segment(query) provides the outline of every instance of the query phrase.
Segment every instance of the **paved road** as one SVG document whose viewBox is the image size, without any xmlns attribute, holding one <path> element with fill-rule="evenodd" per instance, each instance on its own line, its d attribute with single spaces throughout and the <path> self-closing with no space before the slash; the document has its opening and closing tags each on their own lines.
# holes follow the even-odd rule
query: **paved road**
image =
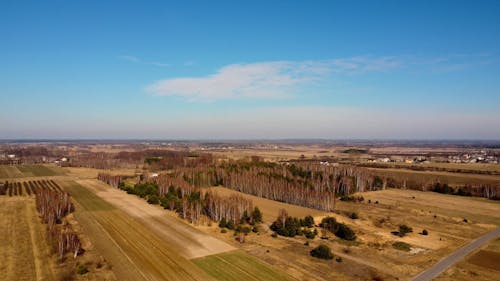
<svg viewBox="0 0 500 281">
<path fill-rule="evenodd" d="M 461 248 L 454 252 L 454 253 L 443 259 L 432 267 L 424 271 L 412 279 L 414 281 L 426 281 L 431 280 L 447 269 L 449 267 L 463 258 L 484 244 L 498 236 L 500 236 L 500 227 L 493 231 L 486 234 L 480 237 Z"/>
</svg>

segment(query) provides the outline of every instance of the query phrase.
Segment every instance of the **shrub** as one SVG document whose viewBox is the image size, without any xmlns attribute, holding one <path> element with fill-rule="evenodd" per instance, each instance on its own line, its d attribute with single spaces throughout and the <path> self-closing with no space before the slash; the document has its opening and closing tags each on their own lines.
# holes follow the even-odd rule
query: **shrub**
<svg viewBox="0 0 500 281">
<path fill-rule="evenodd" d="M 159 202 L 159 197 L 156 195 L 151 195 L 150 197 L 149 195 L 147 202 L 150 204 L 158 204 Z"/>
<path fill-rule="evenodd" d="M 302 222 L 304 223 L 302 224 L 301 225 L 305 227 L 309 227 L 309 228 L 313 226 L 314 226 L 314 219 L 313 217 L 309 215 L 310 216 L 306 216 Z"/>
<path fill-rule="evenodd" d="M 336 260 L 338 263 L 342 262 L 343 261 L 341 257 L 337 257 Z"/>
<path fill-rule="evenodd" d="M 338 223 L 335 218 L 331 217 L 325 217 L 322 221 L 320 225 L 322 227 L 333 233 L 338 237 L 345 240 L 349 240 L 351 241 L 356 239 L 356 236 L 353 230 L 346 225 L 342 223 Z"/>
<path fill-rule="evenodd" d="M 227 233 L 227 230 L 223 228 L 222 230 L 221 228 L 221 233 Z"/>
<path fill-rule="evenodd" d="M 259 223 L 263 222 L 262 221 L 262 213 L 258 207 L 255 207 L 252 213 L 252 221 L 254 224 Z"/>
<path fill-rule="evenodd" d="M 240 232 L 246 235 L 251 231 L 250 227 L 238 225 L 237 229 L 236 227 L 236 232 Z"/>
<path fill-rule="evenodd" d="M 309 241 L 307 241 L 303 244 L 306 246 L 309 246 Z"/>
<path fill-rule="evenodd" d="M 412 228 L 406 225 L 403 224 L 399 226 L 399 236 L 403 237 L 404 236 L 408 233 L 409 233 L 413 232 Z"/>
<path fill-rule="evenodd" d="M 219 227 L 221 228 L 225 228 L 227 226 L 227 222 L 225 218 L 222 218 L 219 223 Z"/>
<path fill-rule="evenodd" d="M 83 265 L 79 265 L 76 269 L 76 273 L 80 275 L 83 275 L 89 272 L 87 268 L 85 268 L 87 267 Z"/>
<path fill-rule="evenodd" d="M 303 231 L 303 235 L 304 234 L 306 238 L 310 239 L 314 239 L 317 236 L 318 232 L 315 228 L 313 231 L 311 231 L 306 229 L 306 230 Z"/>
<path fill-rule="evenodd" d="M 396 242 L 392 244 L 393 248 L 403 251 L 410 251 L 411 249 L 411 245 L 408 244 L 404 242 L 398 242 L 400 241 Z"/>
<path fill-rule="evenodd" d="M 356 236 L 353 230 L 348 227 L 348 226 L 344 224 L 340 224 L 339 223 L 337 232 L 334 234 L 338 237 L 342 239 L 352 241 L 356 239 Z"/>
<path fill-rule="evenodd" d="M 349 217 L 352 219 L 358 219 L 359 217 L 357 213 L 356 212 L 352 212 Z"/>
<path fill-rule="evenodd" d="M 329 247 L 325 245 L 319 245 L 319 246 L 315 248 L 310 251 L 310 255 L 317 258 L 330 260 L 328 259 L 333 259 L 333 255 Z"/>
<path fill-rule="evenodd" d="M 275 232 L 271 235 L 273 238 L 277 238 L 278 236 L 279 235 Z"/>
<path fill-rule="evenodd" d="M 428 231 L 424 229 L 422 232 L 422 235 L 428 235 Z"/>
</svg>

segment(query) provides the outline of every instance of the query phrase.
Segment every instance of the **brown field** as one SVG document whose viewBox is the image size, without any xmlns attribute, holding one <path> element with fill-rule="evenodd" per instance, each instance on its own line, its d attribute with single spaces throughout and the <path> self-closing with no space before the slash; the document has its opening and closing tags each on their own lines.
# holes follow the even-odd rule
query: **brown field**
<svg viewBox="0 0 500 281">
<path fill-rule="evenodd" d="M 86 187 L 99 197 L 127 214 L 131 217 L 136 219 L 147 228 L 152 230 L 164 241 L 170 244 L 173 250 L 188 259 L 206 256 L 234 250 L 235 248 L 224 242 L 203 233 L 185 222 L 179 218 L 172 212 L 168 212 L 159 206 L 147 204 L 144 200 L 138 197 L 130 195 L 125 192 L 105 184 L 96 180 L 81 180 L 77 182 Z"/>
<path fill-rule="evenodd" d="M 0 280 L 30 280 L 45 281 L 62 280 L 66 276 L 72 275 L 77 264 L 83 264 L 90 271 L 84 275 L 78 275 L 76 280 L 117 280 L 106 261 L 96 252 L 87 237 L 79 231 L 79 225 L 70 218 L 68 220 L 76 230 L 82 243 L 82 247 L 86 252 L 75 260 L 70 259 L 61 264 L 55 258 L 48 243 L 46 226 L 41 223 L 35 207 L 35 201 L 33 196 L 16 196 L 12 197 L 0 196 L 0 230 L 0 235 L 4 238 L 0 240 L 0 255 L 2 259 L 0 266 Z"/>
<path fill-rule="evenodd" d="M 480 250 L 479 252 L 475 254 L 469 259 L 469 263 L 477 265 L 483 267 L 498 271 L 500 271 L 500 253 L 492 251 L 484 250 Z"/>
<path fill-rule="evenodd" d="M 6 165 L 0 165 L 0 179 L 14 179 L 26 177 L 39 177 L 54 176 L 58 176 L 63 174 L 63 170 L 61 168 L 54 165 L 18 165 L 14 166 Z"/>
<path fill-rule="evenodd" d="M 137 173 L 141 173 L 142 171 L 143 170 L 129 169 L 124 169 L 104 170 L 91 168 L 73 167 L 64 167 L 66 168 L 62 168 L 68 176 L 78 179 L 93 179 L 97 178 L 98 173 L 104 173 L 116 175 L 134 175 Z"/>
<path fill-rule="evenodd" d="M 50 255 L 50 250 L 46 241 L 45 230 L 44 226 L 37 219 L 35 206 L 33 198 L 21 197 L 12 197 L 0 196 L 0 227 L 0 255 L 2 258 L 0 265 L 0 280 L 54 280 L 55 276 L 53 269 L 54 265 Z M 49 262 L 42 263 L 42 259 Z"/>
<path fill-rule="evenodd" d="M 500 180 L 500 176 L 496 175 L 471 174 L 459 173 L 444 172 L 428 171 L 417 171 L 404 169 L 386 168 L 369 168 L 370 170 L 375 171 L 379 174 L 391 177 L 399 177 L 405 178 L 409 180 L 421 181 L 423 176 L 430 181 L 430 180 L 445 182 L 455 185 L 474 184 L 497 184 Z"/>
<path fill-rule="evenodd" d="M 194 264 L 180 255 L 171 245 L 142 225 L 139 221 L 132 218 L 126 213 L 103 200 L 86 188 L 74 182 L 62 182 L 63 187 L 70 192 L 77 203 L 74 215 L 76 219 L 82 226 L 83 230 L 90 238 L 92 242 L 99 251 L 111 264 L 118 280 L 210 280 L 210 277 L 201 270 Z"/>
<path fill-rule="evenodd" d="M 239 246 L 247 252 L 283 270 L 301 280 L 364 280 L 378 276 L 385 280 L 406 279 L 416 275 L 422 270 L 430 266 L 462 245 L 494 228 L 500 221 L 500 202 L 477 198 L 463 197 L 426 192 L 403 190 L 386 190 L 374 192 L 367 192 L 362 194 L 365 198 L 364 203 L 357 203 L 337 201 L 336 207 L 338 213 L 328 213 L 354 229 L 358 236 L 357 243 L 345 242 L 331 235 L 329 240 L 322 240 L 318 237 L 311 241 L 309 246 L 304 245 L 307 239 L 303 237 L 287 238 L 282 237 L 272 238 L 271 233 L 265 226 L 258 235 L 248 235 L 245 244 Z M 264 220 L 268 226 L 275 219 L 279 209 L 284 208 L 293 216 L 313 215 L 317 224 L 326 213 L 243 194 L 241 195 L 250 199 L 263 211 Z M 328 245 L 333 251 L 335 256 L 343 257 L 343 263 L 319 261 L 309 256 L 310 249 L 322 243 Z M 231 234 L 222 234 L 217 227 L 200 227 L 207 232 L 238 246 Z M 403 223 L 413 227 L 414 232 L 402 238 L 390 233 Z M 409 252 L 402 252 L 392 248 L 392 243 L 398 241 L 409 243 L 413 249 Z M 221 194 L 233 194 L 238 192 L 221 187 L 212 188 Z M 350 212 L 357 212 L 361 219 L 353 220 L 344 215 Z M 418 233 L 427 228 L 429 235 L 423 236 Z M 463 222 L 464 217 L 468 219 L 468 223 Z M 367 203 L 369 198 L 373 203 Z M 378 223 L 383 218 L 383 223 Z"/>
<path fill-rule="evenodd" d="M 112 264 L 114 273 L 119 280 L 148 280 L 152 278 L 156 280 L 212 280 L 213 269 L 208 265 L 218 258 L 209 258 L 223 255 L 223 259 L 232 259 L 233 254 L 222 255 L 226 252 L 237 249 L 229 244 L 202 232 L 186 222 L 177 218 L 175 213 L 148 204 L 144 200 L 111 187 L 95 180 L 82 180 L 78 183 L 70 181 L 63 182 L 63 186 L 71 193 L 78 204 L 75 216 L 103 256 Z M 250 269 L 257 263 L 254 259 L 243 254 L 239 264 L 226 264 L 218 269 L 222 276 L 233 276 L 238 272 L 245 271 L 243 276 L 249 276 L 245 280 L 290 280 L 285 273 L 281 273 L 264 262 L 258 262 L 260 270 Z M 189 258 L 202 258 L 193 263 Z"/>
<path fill-rule="evenodd" d="M 482 172 L 485 171 L 500 172 L 500 164 L 475 163 L 423 163 L 419 164 L 399 163 L 376 163 L 382 165 L 386 165 L 389 167 L 394 166 L 402 168 L 414 167 L 429 168 L 451 169 L 452 170 L 463 170 L 478 171 Z"/>
<path fill-rule="evenodd" d="M 133 169 L 107 171 L 83 168 L 65 168 L 54 175 L 40 175 L 45 169 L 31 168 L 33 172 L 0 167 L 0 173 L 15 175 L 19 172 L 16 182 L 40 178 L 52 178 L 72 194 L 76 209 L 67 219 L 78 231 L 86 252 L 82 261 L 92 270 L 88 275 L 80 276 L 78 280 L 289 280 L 370 280 L 377 277 L 387 280 L 408 280 L 466 243 L 500 225 L 500 202 L 478 198 L 464 197 L 427 192 L 391 189 L 357 194 L 365 197 L 362 203 L 336 201 L 335 212 L 328 213 L 244 194 L 222 187 L 207 188 L 222 195 L 239 194 L 250 199 L 263 213 L 264 222 L 257 233 L 250 233 L 242 244 L 236 241 L 232 231 L 223 234 L 217 224 L 202 220 L 197 226 L 180 219 L 176 213 L 148 204 L 145 200 L 109 186 L 95 179 L 100 171 L 116 174 L 134 175 L 137 171 Z M 46 260 L 50 260 L 49 249 L 44 240 L 45 228 L 38 222 L 33 197 L 0 197 L 0 212 L 5 215 L 0 218 L 0 236 L 14 238 L 1 240 L 0 256 L 9 257 L 0 266 L 0 280 L 12 280 L 13 276 L 27 276 L 13 280 L 54 280 L 62 271 L 55 265 L 47 266 Z M 291 238 L 279 237 L 273 238 L 268 226 L 276 219 L 279 209 L 286 209 L 290 216 L 301 217 L 312 214 L 317 225 L 323 217 L 329 215 L 350 226 L 359 238 L 354 242 L 346 242 L 329 233 L 327 240 L 317 237 L 305 245 L 307 239 L 302 236 Z M 437 280 L 500 280 L 498 266 L 490 262 L 500 256 L 500 239 L 497 239 L 460 262 L 441 275 Z M 380 169 L 393 173 L 404 172 L 416 177 L 432 174 L 470 180 L 494 180 L 492 176 L 448 173 Z M 328 245 L 340 262 L 335 260 L 323 261 L 309 256 L 309 250 L 321 244 Z M 391 234 L 401 224 L 408 224 L 414 232 L 402 238 Z M 411 251 L 405 252 L 393 248 L 392 244 L 397 241 L 411 244 Z M 347 216 L 355 211 L 360 217 L 354 220 Z M 424 228 L 430 232 L 428 236 L 419 234 Z M 19 214 L 27 220 L 19 222 Z M 97 261 L 105 266 L 97 267 Z"/>
<path fill-rule="evenodd" d="M 491 241 L 481 249 L 471 254 L 466 258 L 453 266 L 435 279 L 441 281 L 447 280 L 468 281 L 468 280 L 489 281 L 500 280 L 500 238 L 496 238 L 495 240 Z"/>
</svg>

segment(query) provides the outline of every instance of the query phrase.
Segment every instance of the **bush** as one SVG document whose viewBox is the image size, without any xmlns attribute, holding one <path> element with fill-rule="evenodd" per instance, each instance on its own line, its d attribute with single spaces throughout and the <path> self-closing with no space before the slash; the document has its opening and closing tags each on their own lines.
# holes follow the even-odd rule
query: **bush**
<svg viewBox="0 0 500 281">
<path fill-rule="evenodd" d="M 409 233 L 413 232 L 412 228 L 406 225 L 403 224 L 399 226 L 399 236 L 402 237 L 406 235 L 408 233 Z"/>
<path fill-rule="evenodd" d="M 404 242 L 398 242 L 400 241 L 396 242 L 392 244 L 393 248 L 403 251 L 410 251 L 411 249 L 411 245 L 408 244 Z"/>
<path fill-rule="evenodd" d="M 301 226 L 308 227 L 313 227 L 315 222 L 314 223 L 314 219 L 313 217 L 309 215 L 310 216 L 306 216 L 302 222 Z"/>
<path fill-rule="evenodd" d="M 223 228 L 222 230 L 221 228 L 221 233 L 227 233 L 227 230 Z"/>
<path fill-rule="evenodd" d="M 85 268 L 87 267 L 83 265 L 79 265 L 76 269 L 76 273 L 80 275 L 83 275 L 89 272 L 87 268 Z"/>
<path fill-rule="evenodd" d="M 356 236 L 353 230 L 348 227 L 348 226 L 344 224 L 340 224 L 339 223 L 337 232 L 334 234 L 338 237 L 342 239 L 352 241 L 356 239 Z"/>
<path fill-rule="evenodd" d="M 358 219 L 359 217 L 357 213 L 356 212 L 352 212 L 349 217 L 352 219 Z"/>
<path fill-rule="evenodd" d="M 422 232 L 422 235 L 428 235 L 428 231 L 424 229 Z"/>
<path fill-rule="evenodd" d="M 246 235 L 251 231 L 250 227 L 238 225 L 236 229 L 236 232 L 240 232 Z"/>
<path fill-rule="evenodd" d="M 318 232 L 315 228 L 313 231 L 311 231 L 306 229 L 306 230 L 303 231 L 303 235 L 304 234 L 306 238 L 310 239 L 314 239 L 317 236 Z"/>
<path fill-rule="evenodd" d="M 277 238 L 278 236 L 279 235 L 275 232 L 271 235 L 273 238 Z"/>
<path fill-rule="evenodd" d="M 336 260 L 338 263 L 342 262 L 343 261 L 341 257 L 337 257 Z"/>
<path fill-rule="evenodd" d="M 254 224 L 258 223 L 262 223 L 262 213 L 258 207 L 255 207 L 252 213 L 252 223 Z"/>
<path fill-rule="evenodd" d="M 158 204 L 159 202 L 159 197 L 156 195 L 151 195 L 150 197 L 149 195 L 147 202 L 150 204 Z"/>
<path fill-rule="evenodd" d="M 351 229 L 346 225 L 342 223 L 338 223 L 335 218 L 331 217 L 325 217 L 322 221 L 320 225 L 322 227 L 326 229 L 334 234 L 338 237 L 345 240 L 349 240 L 351 241 L 356 239 L 356 236 L 353 230 Z"/>
<path fill-rule="evenodd" d="M 219 227 L 221 228 L 225 228 L 227 226 L 227 222 L 225 218 L 222 218 L 219 223 Z"/>
<path fill-rule="evenodd" d="M 310 251 L 310 255 L 317 258 L 330 260 L 328 259 L 333 259 L 333 255 L 329 247 L 325 245 L 319 245 L 319 246 L 315 248 Z"/>
</svg>

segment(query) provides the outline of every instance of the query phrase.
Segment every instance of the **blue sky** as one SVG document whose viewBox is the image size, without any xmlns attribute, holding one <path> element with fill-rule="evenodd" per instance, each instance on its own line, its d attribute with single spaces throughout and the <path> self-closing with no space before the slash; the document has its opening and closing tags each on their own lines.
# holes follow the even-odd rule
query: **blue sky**
<svg viewBox="0 0 500 281">
<path fill-rule="evenodd" d="M 209 139 L 295 138 L 460 139 L 500 139 L 500 1 L 183 1 L 167 3 L 163 1 L 0 1 L 0 138 L 126 138 Z"/>
</svg>

